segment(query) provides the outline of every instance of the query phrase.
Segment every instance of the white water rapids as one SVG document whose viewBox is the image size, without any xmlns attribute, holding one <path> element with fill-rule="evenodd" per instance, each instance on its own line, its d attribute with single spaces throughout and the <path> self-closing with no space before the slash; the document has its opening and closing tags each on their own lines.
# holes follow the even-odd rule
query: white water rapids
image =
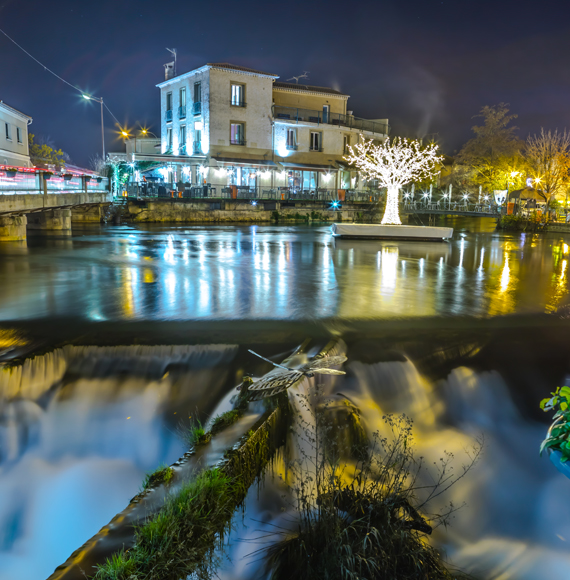
<svg viewBox="0 0 570 580">
<path fill-rule="evenodd" d="M 342 393 L 360 408 L 365 427 L 369 434 L 383 428 L 382 416 L 387 413 L 403 413 L 413 418 L 417 456 L 425 457 L 428 465 L 438 460 L 444 450 L 454 453 L 456 470 L 468 459 L 463 450 L 471 446 L 476 436 L 485 435 L 484 453 L 479 463 L 442 498 L 442 502 L 467 503 L 455 516 L 449 529 L 435 531 L 434 540 L 446 553 L 451 563 L 481 580 L 552 580 L 570 577 L 570 504 L 564 500 L 570 491 L 570 481 L 556 471 L 546 457 L 538 458 L 538 447 L 545 434 L 545 427 L 521 418 L 500 375 L 494 372 L 476 373 L 465 367 L 455 368 L 444 381 L 433 384 L 423 378 L 411 362 L 351 363 L 349 358 L 347 377 L 319 379 L 325 386 L 324 394 Z M 260 490 L 250 490 L 243 519 L 238 515 L 227 549 L 228 563 L 224 565 L 220 575 L 223 580 L 266 577 L 261 550 L 278 538 L 277 531 L 296 528 L 295 514 L 291 507 L 291 490 L 278 478 L 268 474 Z M 298 406 L 296 393 L 290 393 L 290 400 L 306 421 L 311 415 Z M 314 386 L 306 380 L 299 389 L 310 393 Z M 292 440 L 293 445 L 305 445 Z"/>
<path fill-rule="evenodd" d="M 124 508 L 140 488 L 145 474 L 163 463 L 170 464 L 187 450 L 176 433 L 177 414 L 191 412 L 206 398 L 212 408 L 224 394 L 223 388 L 228 362 L 235 357 L 237 346 L 185 347 L 69 347 L 26 362 L 24 367 L 4 373 L 4 394 L 8 388 L 32 396 L 0 401 L 0 580 L 43 580 L 74 551 Z M 169 372 L 177 364 L 178 372 Z"/>
</svg>

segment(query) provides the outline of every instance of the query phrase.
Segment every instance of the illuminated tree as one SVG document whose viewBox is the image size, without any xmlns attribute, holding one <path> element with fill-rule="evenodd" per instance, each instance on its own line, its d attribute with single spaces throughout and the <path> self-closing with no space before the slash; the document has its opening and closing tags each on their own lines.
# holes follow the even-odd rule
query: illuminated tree
<svg viewBox="0 0 570 580">
<path fill-rule="evenodd" d="M 566 130 L 560 134 L 557 130 L 546 132 L 542 127 L 540 135 L 528 136 L 525 153 L 530 165 L 530 171 L 534 178 L 535 187 L 538 193 L 548 203 L 559 193 L 565 190 L 569 182 L 570 158 L 570 135 Z"/>
<path fill-rule="evenodd" d="M 420 141 L 396 137 L 391 141 L 387 138 L 382 144 L 377 145 L 372 141 L 363 141 L 349 147 L 349 156 L 345 158 L 363 173 L 366 179 L 373 179 L 378 180 L 380 187 L 387 187 L 387 195 L 385 212 L 381 224 L 401 225 L 398 208 L 399 194 L 399 189 L 406 184 L 413 182 L 421 182 L 438 174 L 444 157 L 436 155 L 438 145 L 432 144 L 423 147 Z"/>
</svg>

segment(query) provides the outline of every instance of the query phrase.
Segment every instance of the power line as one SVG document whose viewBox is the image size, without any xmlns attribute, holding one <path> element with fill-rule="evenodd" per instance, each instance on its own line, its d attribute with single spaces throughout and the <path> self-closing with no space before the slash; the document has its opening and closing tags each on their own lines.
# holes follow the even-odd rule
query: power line
<svg viewBox="0 0 570 580">
<path fill-rule="evenodd" d="M 86 94 L 78 87 L 69 82 L 50 69 L 42 63 L 26 50 L 12 38 L 4 31 L 0 28 L 0 32 L 28 56 L 48 72 L 72 88 L 78 91 L 82 96 Z M 103 103 L 105 107 L 116 122 L 120 125 L 120 123 L 116 117 L 109 108 L 107 104 Z"/>
</svg>

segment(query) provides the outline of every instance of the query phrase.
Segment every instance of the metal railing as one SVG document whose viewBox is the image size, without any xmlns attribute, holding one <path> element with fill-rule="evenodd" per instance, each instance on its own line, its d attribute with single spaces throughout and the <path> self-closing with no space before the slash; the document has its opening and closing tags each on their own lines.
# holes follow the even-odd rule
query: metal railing
<svg viewBox="0 0 570 580">
<path fill-rule="evenodd" d="M 501 212 L 501 206 L 491 203 L 465 203 L 463 200 L 457 201 L 439 200 L 441 201 L 417 200 L 419 201 L 404 201 L 404 210 L 412 212 L 417 211 L 427 211 L 431 210 L 440 212 L 445 211 L 480 213 L 491 213 L 499 215 Z"/>
<path fill-rule="evenodd" d="M 165 114 L 166 122 L 168 122 L 172 121 L 173 117 L 173 111 L 171 110 L 167 110 Z"/>
<path fill-rule="evenodd" d="M 298 146 L 297 144 L 286 144 L 286 149 L 289 150 L 297 150 Z"/>
<path fill-rule="evenodd" d="M 198 141 L 193 143 L 193 154 L 202 154 L 201 143 L 201 141 Z"/>
<path fill-rule="evenodd" d="M 245 146 L 246 145 L 246 141 L 243 139 L 230 139 L 230 144 L 233 145 Z"/>
<path fill-rule="evenodd" d="M 201 114 L 201 102 L 194 102 L 192 108 L 193 115 L 197 115 Z"/>
<path fill-rule="evenodd" d="M 343 194 L 336 189 L 321 189 L 303 190 L 283 188 L 272 188 L 261 186 L 239 186 L 213 187 L 209 185 L 201 186 L 190 186 L 186 185 L 184 189 L 180 189 L 174 184 L 159 182 L 147 182 L 143 183 L 131 183 L 127 184 L 128 197 L 149 198 L 175 198 L 198 199 L 232 199 L 248 201 L 276 201 L 285 202 L 308 201 L 328 203 L 333 202 L 348 202 L 377 203 L 380 198 L 379 192 L 348 190 Z"/>
<path fill-rule="evenodd" d="M 231 101 L 230 99 L 230 104 L 231 106 L 240 107 L 246 107 L 246 105 L 245 101 L 237 101 L 232 99 Z"/>
<path fill-rule="evenodd" d="M 390 130 L 389 124 L 376 121 L 361 119 L 353 116 L 315 110 L 311 110 L 273 105 L 273 117 L 277 120 L 289 121 L 297 123 L 304 122 L 319 124 L 342 126 L 363 131 L 367 131 L 384 135 L 388 135 Z"/>
<path fill-rule="evenodd" d="M 187 118 L 186 117 L 186 106 L 180 106 L 178 109 L 178 113 L 179 119 Z"/>
</svg>

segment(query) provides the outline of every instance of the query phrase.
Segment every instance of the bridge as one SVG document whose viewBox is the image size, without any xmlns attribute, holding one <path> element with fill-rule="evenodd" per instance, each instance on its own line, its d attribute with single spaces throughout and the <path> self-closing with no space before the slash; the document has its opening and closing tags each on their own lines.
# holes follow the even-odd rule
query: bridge
<svg viewBox="0 0 570 580">
<path fill-rule="evenodd" d="M 449 203 L 443 204 L 439 203 L 405 203 L 403 207 L 403 213 L 409 215 L 448 216 L 481 217 L 499 218 L 501 214 L 501 206 L 493 204 L 469 204 Z"/>
<path fill-rule="evenodd" d="M 73 225 L 98 223 L 102 220 L 104 208 L 110 204 L 112 200 L 108 187 L 108 178 L 92 178 L 88 176 L 53 176 L 46 178 L 40 173 L 26 172 L 22 171 L 13 176 L 3 171 L 0 175 L 0 241 L 18 241 L 26 239 L 28 230 L 36 230 L 67 235 L 71 234 Z"/>
</svg>

